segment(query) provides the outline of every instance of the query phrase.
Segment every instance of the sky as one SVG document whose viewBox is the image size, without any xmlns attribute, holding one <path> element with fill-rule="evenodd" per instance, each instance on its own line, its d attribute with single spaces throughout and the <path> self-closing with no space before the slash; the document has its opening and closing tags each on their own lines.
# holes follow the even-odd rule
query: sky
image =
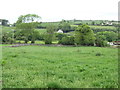
<svg viewBox="0 0 120 90">
<path fill-rule="evenodd" d="M 62 19 L 67 20 L 71 20 L 75 19 L 80 20 L 118 20 L 118 4 L 119 0 L 0 0 L 0 19 L 8 19 L 11 24 L 17 21 L 17 20 L 20 15 L 31 14 L 36 14 L 40 16 L 41 18 L 41 22 L 48 22 L 61 21 Z"/>
</svg>

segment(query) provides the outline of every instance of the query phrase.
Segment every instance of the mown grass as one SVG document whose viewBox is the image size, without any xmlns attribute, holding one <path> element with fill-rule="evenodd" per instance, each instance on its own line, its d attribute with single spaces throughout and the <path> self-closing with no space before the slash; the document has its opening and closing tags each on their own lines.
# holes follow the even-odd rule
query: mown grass
<svg viewBox="0 0 120 90">
<path fill-rule="evenodd" d="M 3 47 L 3 58 L 1 62 L 1 63 L 3 67 L 3 88 L 117 88 L 118 86 L 118 50 L 115 48 L 110 48 L 90 47 L 61 47 L 41 46 L 24 46 L 22 47 Z"/>
</svg>

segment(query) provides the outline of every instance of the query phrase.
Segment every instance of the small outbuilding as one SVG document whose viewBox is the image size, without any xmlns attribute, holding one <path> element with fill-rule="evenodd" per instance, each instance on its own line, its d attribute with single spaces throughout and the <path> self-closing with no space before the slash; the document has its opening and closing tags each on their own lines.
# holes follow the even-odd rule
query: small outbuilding
<svg viewBox="0 0 120 90">
<path fill-rule="evenodd" d="M 60 29 L 56 32 L 58 33 L 62 33 L 64 32 Z"/>
<path fill-rule="evenodd" d="M 114 45 L 113 42 L 107 42 L 107 44 L 112 45 Z"/>
</svg>

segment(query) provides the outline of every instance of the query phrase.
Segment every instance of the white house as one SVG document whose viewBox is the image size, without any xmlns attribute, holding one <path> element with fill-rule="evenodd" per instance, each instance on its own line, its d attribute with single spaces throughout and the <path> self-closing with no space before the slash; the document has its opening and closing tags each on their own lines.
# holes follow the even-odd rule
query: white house
<svg viewBox="0 0 120 90">
<path fill-rule="evenodd" d="M 56 32 L 58 33 L 62 33 L 64 32 L 60 29 Z"/>
<path fill-rule="evenodd" d="M 112 45 L 114 45 L 113 42 L 107 42 L 107 44 Z"/>
</svg>

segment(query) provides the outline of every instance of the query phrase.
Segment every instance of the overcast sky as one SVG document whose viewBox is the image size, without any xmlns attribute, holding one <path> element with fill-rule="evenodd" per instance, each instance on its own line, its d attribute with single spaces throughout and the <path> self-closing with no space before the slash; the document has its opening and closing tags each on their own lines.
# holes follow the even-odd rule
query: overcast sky
<svg viewBox="0 0 120 90">
<path fill-rule="evenodd" d="M 68 20 L 72 19 L 87 20 L 117 20 L 118 18 L 118 1 L 120 0 L 1 0 L 0 3 L 0 19 L 6 19 L 10 21 L 10 23 L 14 23 L 20 15 L 31 14 L 36 14 L 42 17 L 41 21 L 43 22 L 48 21 L 61 21 L 63 19 Z"/>
</svg>

